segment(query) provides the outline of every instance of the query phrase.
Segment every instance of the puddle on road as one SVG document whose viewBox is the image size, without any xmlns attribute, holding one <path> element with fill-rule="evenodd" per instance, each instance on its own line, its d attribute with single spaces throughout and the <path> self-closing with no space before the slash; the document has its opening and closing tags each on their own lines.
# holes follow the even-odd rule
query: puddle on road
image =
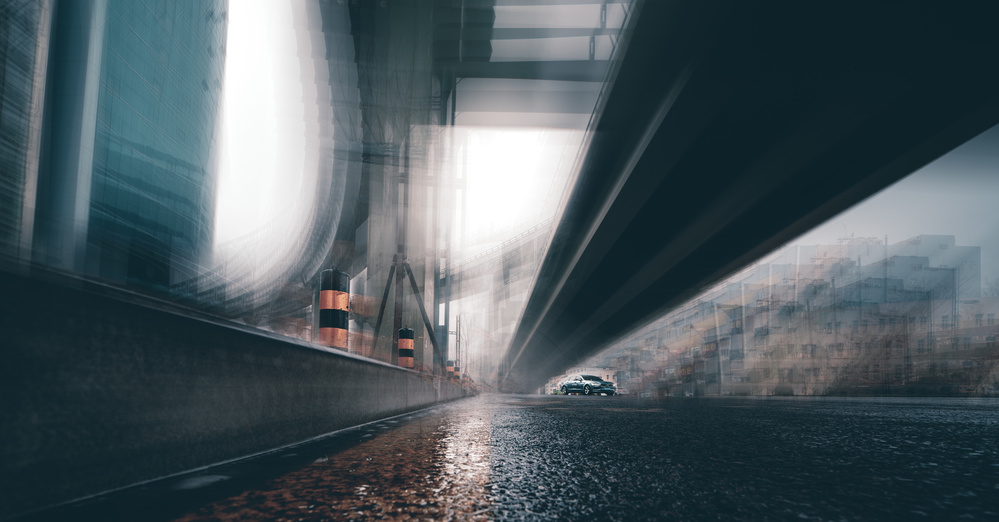
<svg viewBox="0 0 999 522">
<path fill-rule="evenodd" d="M 472 415 L 455 410 L 415 420 L 396 429 L 378 435 L 340 453 L 315 460 L 312 464 L 236 496 L 207 505 L 179 519 L 184 521 L 213 520 L 337 519 L 410 518 L 441 520 L 488 520 L 492 518 L 488 492 L 491 418 L 488 414 Z"/>
<path fill-rule="evenodd" d="M 178 490 L 195 489 L 207 486 L 217 482 L 229 479 L 229 477 L 224 475 L 204 475 L 187 478 L 174 485 L 173 488 Z"/>
</svg>

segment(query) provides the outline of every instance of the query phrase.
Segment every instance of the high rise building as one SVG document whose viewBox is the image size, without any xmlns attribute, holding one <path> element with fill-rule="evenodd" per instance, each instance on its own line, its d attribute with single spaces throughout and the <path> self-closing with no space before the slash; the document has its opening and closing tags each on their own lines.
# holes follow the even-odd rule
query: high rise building
<svg viewBox="0 0 999 522">
<path fill-rule="evenodd" d="M 11 0 L 0 3 L 0 254 L 15 258 L 27 257 L 29 251 L 33 217 L 31 200 L 38 167 L 42 110 L 48 52 L 48 38 L 51 21 L 52 2 L 39 0 Z"/>
<path fill-rule="evenodd" d="M 213 237 L 218 133 L 226 37 L 226 0 L 211 0 L 195 2 L 107 0 L 55 1 L 49 52 L 35 217 L 33 260 L 117 282 L 164 290 L 209 268 Z"/>
</svg>

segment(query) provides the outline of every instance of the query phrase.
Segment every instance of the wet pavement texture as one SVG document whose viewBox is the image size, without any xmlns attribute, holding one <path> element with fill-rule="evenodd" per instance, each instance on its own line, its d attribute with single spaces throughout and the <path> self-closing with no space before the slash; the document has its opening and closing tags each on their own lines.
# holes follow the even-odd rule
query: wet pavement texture
<svg viewBox="0 0 999 522">
<path fill-rule="evenodd" d="M 615 397 L 486 395 L 366 426 L 259 458 L 167 480 L 172 497 L 150 493 L 119 502 L 112 495 L 92 505 L 90 511 L 142 519 L 155 512 L 182 520 L 283 520 L 399 519 L 440 520 L 713 520 L 999 520 L 999 401 L 948 399 L 696 399 L 639 400 Z M 169 503 L 169 509 L 158 509 L 157 503 Z"/>
</svg>

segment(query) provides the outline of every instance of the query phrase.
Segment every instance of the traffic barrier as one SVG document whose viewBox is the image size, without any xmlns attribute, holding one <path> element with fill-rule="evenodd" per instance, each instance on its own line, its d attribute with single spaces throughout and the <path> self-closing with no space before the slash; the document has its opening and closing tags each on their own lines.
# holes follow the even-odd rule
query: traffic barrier
<svg viewBox="0 0 999 522">
<path fill-rule="evenodd" d="M 348 348 L 349 290 L 349 274 L 335 270 L 329 269 L 321 272 L 320 288 L 319 342 L 324 345 L 344 350 Z"/>
<path fill-rule="evenodd" d="M 415 333 L 413 329 L 405 327 L 399 330 L 398 349 L 398 363 L 400 367 L 414 369 L 414 354 L 415 356 L 414 345 Z"/>
<path fill-rule="evenodd" d="M 446 365 L 446 375 L 449 380 L 453 378 L 455 368 L 454 367 L 454 361 L 452 360 L 447 360 Z"/>
</svg>

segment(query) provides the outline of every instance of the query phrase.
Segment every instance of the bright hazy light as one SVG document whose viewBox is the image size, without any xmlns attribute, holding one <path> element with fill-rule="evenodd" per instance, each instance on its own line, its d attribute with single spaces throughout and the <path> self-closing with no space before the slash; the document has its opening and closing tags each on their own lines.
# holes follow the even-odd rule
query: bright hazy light
<svg viewBox="0 0 999 522">
<path fill-rule="evenodd" d="M 260 235 L 259 240 L 270 241 L 270 235 L 288 239 L 295 234 L 288 232 L 301 225 L 295 221 L 303 218 L 302 201 L 310 201 L 306 194 L 316 174 L 306 168 L 310 160 L 304 140 L 304 108 L 294 23 L 289 3 L 260 0 L 241 0 L 231 3 L 229 9 L 224 104 L 223 155 L 218 190 L 216 229 L 216 244 L 223 247 L 232 240 L 252 234 Z"/>
<path fill-rule="evenodd" d="M 579 143 L 582 132 L 544 129 L 482 129 L 468 129 L 464 142 L 468 153 L 463 176 L 467 176 L 463 243 L 475 243 L 477 239 L 516 231 L 542 222 L 552 216 L 563 192 L 565 179 Z M 455 207 L 459 216 L 456 225 L 456 233 L 461 235 L 460 203 Z"/>
</svg>

